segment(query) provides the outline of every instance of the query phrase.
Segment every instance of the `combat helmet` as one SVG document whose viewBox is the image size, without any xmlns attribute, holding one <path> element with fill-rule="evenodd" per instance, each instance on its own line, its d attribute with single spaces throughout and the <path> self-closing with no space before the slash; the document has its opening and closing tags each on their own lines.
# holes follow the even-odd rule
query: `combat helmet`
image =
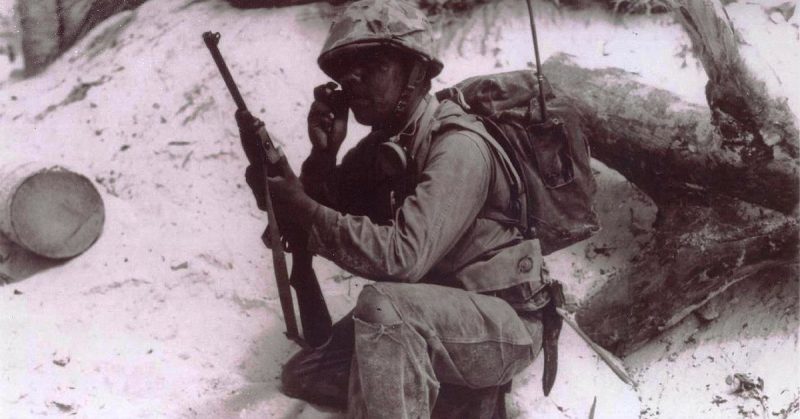
<svg viewBox="0 0 800 419">
<path fill-rule="evenodd" d="M 359 49 L 380 46 L 391 46 L 418 56 L 427 66 L 427 76 L 432 78 L 439 74 L 444 64 L 434 55 L 433 48 L 432 28 L 425 15 L 415 7 L 402 0 L 360 0 L 349 5 L 333 23 L 318 59 L 318 66 L 331 77 L 336 64 L 336 58 Z"/>
</svg>

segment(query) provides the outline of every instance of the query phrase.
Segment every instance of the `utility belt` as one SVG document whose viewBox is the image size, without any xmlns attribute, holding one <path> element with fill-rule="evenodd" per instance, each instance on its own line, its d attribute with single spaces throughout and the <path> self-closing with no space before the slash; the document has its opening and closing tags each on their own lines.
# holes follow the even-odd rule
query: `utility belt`
<svg viewBox="0 0 800 419">
<path fill-rule="evenodd" d="M 551 300 L 550 295 L 549 287 L 542 288 L 540 284 L 529 281 L 505 289 L 482 292 L 481 294 L 500 298 L 504 300 L 518 312 L 533 312 L 544 308 Z"/>
</svg>

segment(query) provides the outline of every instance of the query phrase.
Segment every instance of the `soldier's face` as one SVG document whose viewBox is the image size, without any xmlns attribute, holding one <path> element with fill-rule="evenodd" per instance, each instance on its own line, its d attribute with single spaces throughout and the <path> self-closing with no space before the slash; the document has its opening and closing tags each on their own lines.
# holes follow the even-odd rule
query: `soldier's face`
<svg viewBox="0 0 800 419">
<path fill-rule="evenodd" d="M 359 123 L 370 126 L 380 126 L 388 122 L 393 116 L 394 109 L 407 81 L 408 65 L 406 57 L 399 53 L 393 53 L 389 49 L 362 51 L 342 61 L 334 78 L 341 86 L 356 119 Z"/>
</svg>

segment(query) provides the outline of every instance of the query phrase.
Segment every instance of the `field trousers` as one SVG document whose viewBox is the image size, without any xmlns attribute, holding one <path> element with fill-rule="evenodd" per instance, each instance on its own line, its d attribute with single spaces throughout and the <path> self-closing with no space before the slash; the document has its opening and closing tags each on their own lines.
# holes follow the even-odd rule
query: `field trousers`
<svg viewBox="0 0 800 419">
<path fill-rule="evenodd" d="M 347 409 L 347 418 L 409 418 L 494 418 L 504 399 L 500 389 L 517 374 L 532 363 L 542 347 L 542 327 L 538 312 L 518 314 L 509 304 L 499 298 L 432 284 L 376 283 L 364 287 L 354 311 L 335 324 L 330 341 L 321 347 L 303 349 L 292 357 L 283 368 L 282 389 L 285 394 L 318 404 Z"/>
</svg>

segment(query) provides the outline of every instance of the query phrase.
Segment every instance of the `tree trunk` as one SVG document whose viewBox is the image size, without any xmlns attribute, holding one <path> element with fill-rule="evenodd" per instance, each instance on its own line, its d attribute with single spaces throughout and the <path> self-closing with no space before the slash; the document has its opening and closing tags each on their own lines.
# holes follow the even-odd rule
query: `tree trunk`
<svg viewBox="0 0 800 419">
<path fill-rule="evenodd" d="M 35 163 L 5 164 L 0 175 L 0 231 L 9 239 L 20 246 L 36 254 L 50 258 L 67 258 L 80 254 L 95 242 L 102 230 L 105 216 L 103 202 L 100 195 L 89 180 L 83 176 L 59 167 L 53 167 Z"/>
<path fill-rule="evenodd" d="M 22 47 L 26 74 L 31 75 L 36 73 L 44 68 L 95 26 L 110 16 L 124 10 L 129 10 L 139 6 L 146 0 L 23 0 L 18 2 L 22 36 Z"/>
<path fill-rule="evenodd" d="M 578 312 L 578 321 L 596 341 L 622 355 L 631 352 L 739 280 L 776 268 L 795 272 L 798 258 L 798 208 L 800 181 L 798 174 L 798 132 L 795 118 L 785 103 L 769 97 L 764 82 L 755 77 L 739 56 L 732 27 L 718 1 L 684 1 L 676 6 L 710 76 L 707 91 L 710 110 L 684 102 L 671 93 L 643 85 L 630 73 L 616 69 L 589 70 L 578 67 L 565 56 L 556 56 L 545 64 L 545 72 L 561 94 L 571 96 L 584 117 L 584 128 L 590 136 L 593 156 L 624 175 L 652 198 L 659 208 L 653 241 L 633 263 L 624 270 L 620 278 L 603 286 Z"/>
<path fill-rule="evenodd" d="M 27 74 L 32 74 L 52 61 L 60 51 L 58 34 L 59 20 L 56 10 L 56 1 L 19 1 L 17 5 L 20 18 L 22 45 L 22 53 Z"/>
</svg>

